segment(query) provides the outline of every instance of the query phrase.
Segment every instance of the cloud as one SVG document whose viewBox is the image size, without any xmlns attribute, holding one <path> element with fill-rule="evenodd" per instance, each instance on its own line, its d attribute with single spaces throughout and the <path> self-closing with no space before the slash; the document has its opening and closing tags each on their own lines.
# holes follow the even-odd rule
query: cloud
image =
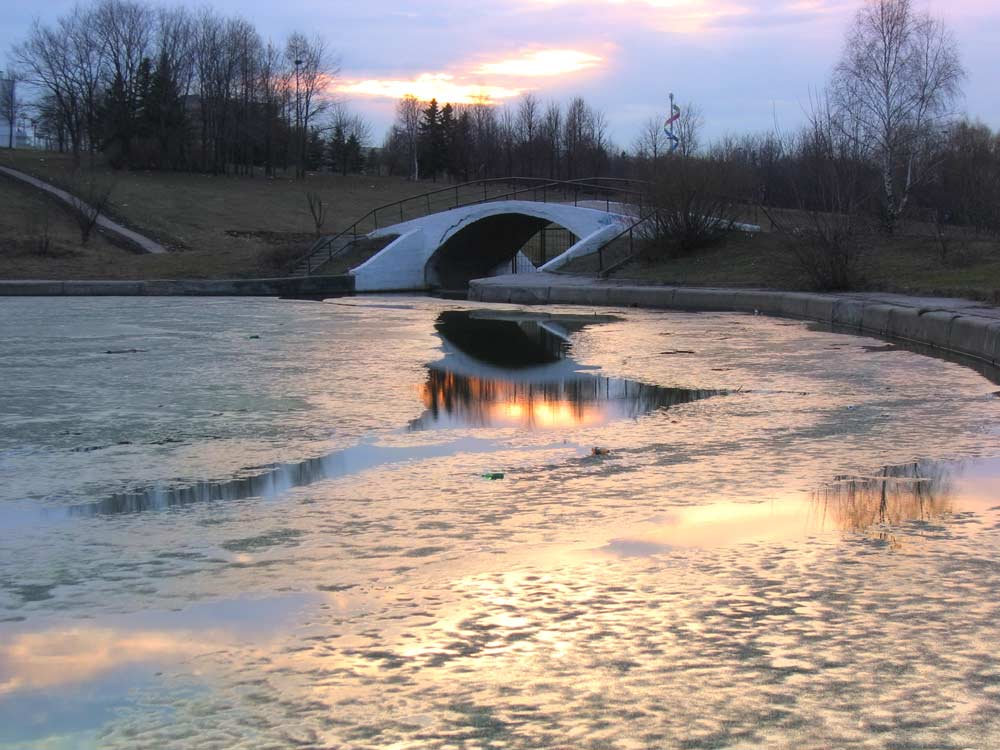
<svg viewBox="0 0 1000 750">
<path fill-rule="evenodd" d="M 424 101 L 435 99 L 455 104 L 494 103 L 521 95 L 531 89 L 531 79 L 564 77 L 597 67 L 604 62 L 604 57 L 574 49 L 537 49 L 527 51 L 516 57 L 478 63 L 460 62 L 454 66 L 455 72 L 425 72 L 411 78 L 377 78 L 342 80 L 333 87 L 339 93 L 394 100 L 410 95 Z"/>
<path fill-rule="evenodd" d="M 413 96 L 423 101 L 434 99 L 455 104 L 468 104 L 480 102 L 492 103 L 520 95 L 526 89 L 478 83 L 468 83 L 460 81 L 453 75 L 445 73 L 424 73 L 408 80 L 390 79 L 369 79 L 357 81 L 342 81 L 335 87 L 338 92 L 363 96 L 396 100 L 408 95 Z"/>
<path fill-rule="evenodd" d="M 604 58 L 589 53 L 571 49 L 544 49 L 524 53 L 519 57 L 481 64 L 474 72 L 485 75 L 528 77 L 545 77 L 563 75 L 593 68 L 603 62 Z"/>
</svg>

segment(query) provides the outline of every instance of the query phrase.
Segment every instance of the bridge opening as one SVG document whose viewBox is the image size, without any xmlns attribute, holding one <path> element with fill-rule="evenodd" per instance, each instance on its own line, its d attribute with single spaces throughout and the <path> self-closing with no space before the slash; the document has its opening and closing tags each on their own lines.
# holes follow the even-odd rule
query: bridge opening
<svg viewBox="0 0 1000 750">
<path fill-rule="evenodd" d="M 427 285 L 432 288 L 451 290 L 466 289 L 472 279 L 481 278 L 502 272 L 506 268 L 516 268 L 512 261 L 522 249 L 534 265 L 550 260 L 573 244 L 577 238 L 568 230 L 543 218 L 522 214 L 511 213 L 484 217 L 457 232 L 441 245 L 427 263 L 425 271 Z"/>
</svg>

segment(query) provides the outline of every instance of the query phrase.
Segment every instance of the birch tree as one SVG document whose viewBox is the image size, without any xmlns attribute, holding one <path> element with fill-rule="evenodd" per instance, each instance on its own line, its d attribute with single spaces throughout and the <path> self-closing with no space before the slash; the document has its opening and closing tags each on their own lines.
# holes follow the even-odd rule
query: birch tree
<svg viewBox="0 0 1000 750">
<path fill-rule="evenodd" d="M 905 210 L 913 189 L 922 179 L 934 148 L 953 114 L 964 76 L 956 45 L 949 31 L 940 20 L 915 9 L 912 0 L 868 0 L 856 16 L 847 36 L 844 51 L 834 74 L 832 95 L 841 120 L 848 123 L 848 131 L 856 132 L 871 159 L 878 164 L 881 177 L 885 227 L 891 233 Z"/>
</svg>

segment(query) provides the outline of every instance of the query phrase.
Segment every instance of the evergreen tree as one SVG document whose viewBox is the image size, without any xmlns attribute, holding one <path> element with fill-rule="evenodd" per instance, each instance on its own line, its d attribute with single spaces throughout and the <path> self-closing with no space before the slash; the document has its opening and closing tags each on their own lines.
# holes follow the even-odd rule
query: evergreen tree
<svg viewBox="0 0 1000 750">
<path fill-rule="evenodd" d="M 317 171 L 322 168 L 324 161 L 324 157 L 327 150 L 327 145 L 323 138 L 322 134 L 318 128 L 311 128 L 308 134 L 306 148 L 306 161 L 305 166 L 307 170 Z"/>
<path fill-rule="evenodd" d="M 440 121 L 441 127 L 441 169 L 450 175 L 454 175 L 454 170 L 452 162 L 453 145 L 456 135 L 457 122 L 454 108 L 451 103 L 446 103 L 442 109 Z"/>
<path fill-rule="evenodd" d="M 125 83 L 120 75 L 116 74 L 105 96 L 99 115 L 102 127 L 102 138 L 101 149 L 107 156 L 112 168 L 121 169 L 128 161 L 131 142 L 134 132 L 134 122 Z"/>
<path fill-rule="evenodd" d="M 343 174 L 352 173 L 356 174 L 362 172 L 364 159 L 361 144 L 356 134 L 352 132 L 345 145 L 345 166 Z"/>
<path fill-rule="evenodd" d="M 470 178 L 472 160 L 473 136 L 473 128 L 470 113 L 464 108 L 456 119 L 449 145 L 449 151 L 447 156 L 448 166 L 452 176 L 467 182 Z"/>
<path fill-rule="evenodd" d="M 345 133 L 342 124 L 337 123 L 330 141 L 329 152 L 329 162 L 333 171 L 347 174 L 347 158 Z"/>
<path fill-rule="evenodd" d="M 186 136 L 186 115 L 183 103 L 166 54 L 162 54 L 154 71 L 142 104 L 142 112 L 144 124 L 143 130 L 155 145 L 154 167 L 176 169 L 182 167 Z"/>
<path fill-rule="evenodd" d="M 427 108 L 423 110 L 419 128 L 419 156 L 421 173 L 431 176 L 436 181 L 438 174 L 446 167 L 446 155 L 442 122 L 442 114 L 436 99 L 432 99 Z"/>
</svg>

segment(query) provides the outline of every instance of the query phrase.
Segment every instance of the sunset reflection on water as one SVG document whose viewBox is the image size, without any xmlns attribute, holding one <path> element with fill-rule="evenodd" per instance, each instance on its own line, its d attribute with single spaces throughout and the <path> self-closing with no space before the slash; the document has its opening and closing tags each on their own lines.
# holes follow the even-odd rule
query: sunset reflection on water
<svg viewBox="0 0 1000 750">
<path fill-rule="evenodd" d="M 543 319 L 478 311 L 449 311 L 440 315 L 435 327 L 445 346 L 445 358 L 428 366 L 427 378 L 420 391 L 426 412 L 411 423 L 411 429 L 451 427 L 516 427 L 528 429 L 568 429 L 601 425 L 619 419 L 634 419 L 661 409 L 721 394 L 719 390 L 668 388 L 617 378 L 608 378 L 585 371 L 569 356 L 569 336 L 595 322 L 585 317 L 561 316 Z"/>
<path fill-rule="evenodd" d="M 0 379 L 6 386 L 0 433 L 0 750 L 186 750 L 192 747 L 340 747 L 402 750 L 579 748 L 693 750 L 717 747 L 831 748 L 990 747 L 1000 745 L 1000 695 L 993 644 L 1000 640 L 1000 463 L 1000 404 L 995 385 L 969 369 L 866 339 L 753 316 L 497 306 L 486 310 L 434 299 L 356 297 L 323 304 L 261 300 L 95 299 L 7 300 L 0 321 Z M 136 351 L 110 360 L 107 349 Z"/>
<path fill-rule="evenodd" d="M 448 426 L 501 427 L 519 427 L 531 429 L 561 429 L 601 425 L 616 419 L 633 419 L 657 410 L 717 395 L 716 391 L 660 388 L 630 381 L 592 376 L 551 382 L 524 383 L 467 376 L 430 367 L 427 381 L 421 388 L 421 397 L 428 412 L 410 424 L 414 429 Z"/>
</svg>

